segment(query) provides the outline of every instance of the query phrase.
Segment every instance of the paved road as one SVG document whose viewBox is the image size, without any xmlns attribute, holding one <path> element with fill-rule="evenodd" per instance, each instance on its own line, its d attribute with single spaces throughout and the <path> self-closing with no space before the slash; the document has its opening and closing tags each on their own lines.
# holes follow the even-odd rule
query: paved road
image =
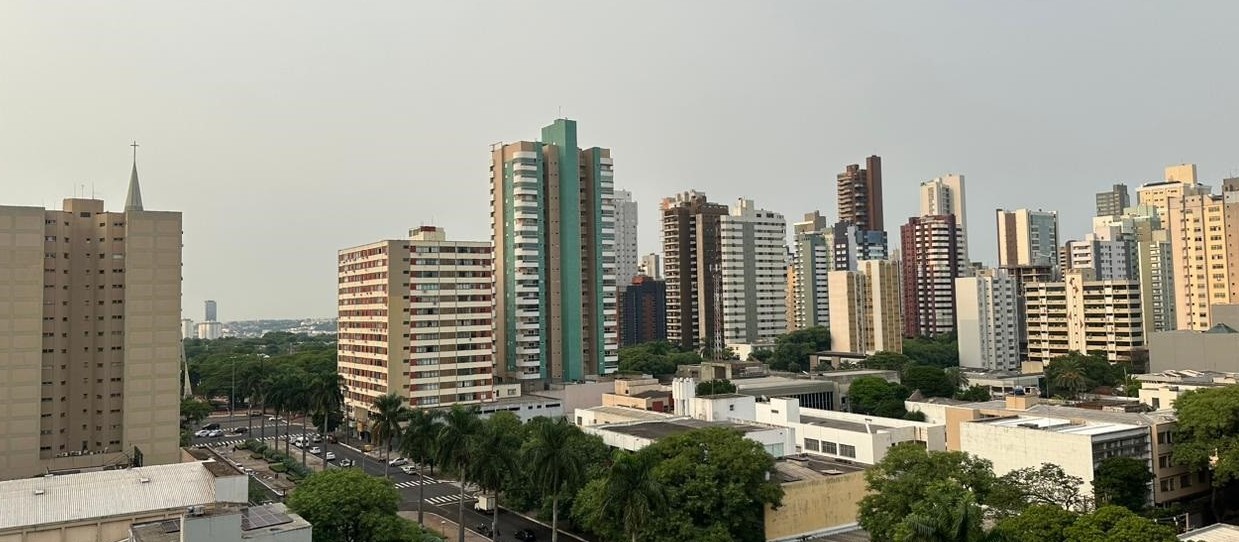
<svg viewBox="0 0 1239 542">
<path fill-rule="evenodd" d="M 389 467 L 386 474 L 402 496 L 401 510 L 416 511 L 419 498 L 419 488 L 424 485 L 425 505 L 423 509 L 443 516 L 455 521 L 459 520 L 460 487 L 457 482 L 428 471 L 423 479 L 416 472 L 407 475 L 397 467 Z M 252 417 L 242 414 L 234 416 L 219 416 L 208 418 L 203 424 L 219 423 L 226 435 L 215 438 L 193 438 L 192 445 L 207 445 L 219 447 L 230 447 L 249 439 L 266 438 L 278 438 L 291 431 L 294 437 L 302 433 L 300 419 L 293 420 L 291 427 L 286 420 L 271 420 L 272 416 Z M 385 473 L 385 461 L 362 453 L 344 443 L 321 442 L 312 444 L 334 453 L 336 458 L 330 462 L 330 468 L 338 468 L 340 460 L 346 458 L 354 461 L 356 467 L 373 476 L 383 477 Z M 521 529 L 531 529 L 540 541 L 551 539 L 550 529 L 507 511 L 500 511 L 499 536 L 494 540 L 504 542 L 515 541 L 514 533 Z M 466 491 L 463 519 L 466 528 L 472 530 L 481 523 L 490 524 L 492 515 L 474 510 L 476 499 L 472 492 Z M 575 537 L 561 530 L 561 538 L 571 542 Z M 246 427 L 246 433 L 232 432 L 239 427 Z M 298 455 L 300 449 L 292 445 L 293 454 Z M 452 539 L 455 533 L 446 533 Z"/>
</svg>

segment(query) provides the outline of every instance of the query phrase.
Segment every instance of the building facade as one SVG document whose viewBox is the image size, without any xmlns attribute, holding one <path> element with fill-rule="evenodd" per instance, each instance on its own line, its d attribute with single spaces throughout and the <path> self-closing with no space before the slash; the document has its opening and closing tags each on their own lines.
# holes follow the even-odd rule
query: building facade
<svg viewBox="0 0 1239 542">
<path fill-rule="evenodd" d="M 0 403 L 0 424 L 5 438 L 0 443 L 0 479 L 23 478 L 75 469 L 173 463 L 180 460 L 179 438 L 182 248 L 182 215 L 178 212 L 144 210 L 135 162 L 124 212 L 107 212 L 102 199 L 64 199 L 61 210 L 0 205 L 0 329 L 5 330 L 0 341 Z"/>
<path fill-rule="evenodd" d="M 1019 306 L 1019 282 L 1001 269 L 981 269 L 973 276 L 956 278 L 956 319 L 960 366 L 990 370 L 1016 370 L 1020 367 Z"/>
<path fill-rule="evenodd" d="M 626 284 L 635 276 L 640 273 L 639 267 L 638 236 L 638 204 L 633 200 L 631 192 L 624 190 L 614 190 L 614 231 L 615 273 L 618 286 Z"/>
<path fill-rule="evenodd" d="M 666 282 L 643 275 L 637 275 L 631 279 L 631 283 L 620 292 L 620 301 L 619 305 L 621 346 L 630 346 L 653 341 L 663 341 L 667 339 L 666 326 Z"/>
<path fill-rule="evenodd" d="M 860 262 L 857 271 L 832 271 L 828 274 L 830 306 L 830 327 L 833 351 L 870 354 L 877 351 L 901 352 L 903 328 L 900 289 L 899 270 L 895 263 L 883 260 L 868 260 Z"/>
<path fill-rule="evenodd" d="M 839 221 L 856 225 L 861 231 L 884 231 L 881 158 L 875 155 L 867 158 L 864 169 L 858 164 L 847 165 L 844 172 L 837 175 L 837 192 Z"/>
<path fill-rule="evenodd" d="M 866 260 L 888 260 L 890 255 L 888 237 L 886 231 L 878 231 L 864 230 L 854 224 L 847 222 L 837 222 L 833 228 L 833 257 L 834 261 L 833 270 L 846 271 L 853 271 L 858 269 L 859 262 Z"/>
<path fill-rule="evenodd" d="M 218 321 L 217 303 L 213 300 L 206 300 L 204 303 L 204 321 L 213 322 Z"/>
<path fill-rule="evenodd" d="M 1096 212 L 1095 216 L 1099 217 L 1116 216 L 1122 214 L 1126 208 L 1130 207 L 1130 197 L 1127 185 L 1120 183 L 1115 183 L 1109 191 L 1100 192 L 1095 195 Z"/>
<path fill-rule="evenodd" d="M 1072 270 L 1065 274 L 1063 281 L 1026 283 L 1024 287 L 1026 302 L 1028 361 L 1047 363 L 1055 358 L 1073 352 L 1085 353 L 1100 352 L 1111 362 L 1131 362 L 1133 351 L 1144 346 L 1144 339 L 1139 282 L 1127 280 L 1116 281 L 1096 280 L 1090 270 Z"/>
<path fill-rule="evenodd" d="M 1171 261 L 1173 266 L 1176 325 L 1177 329 L 1205 330 L 1211 326 L 1210 305 L 1239 302 L 1239 179 L 1226 179 L 1223 184 L 1223 195 L 1204 194 L 1181 197 L 1170 196 L 1167 200 L 1167 225 L 1171 246 Z"/>
<path fill-rule="evenodd" d="M 650 253 L 642 257 L 639 269 L 639 274 L 643 274 L 657 280 L 663 280 L 663 274 L 662 257 L 656 253 Z"/>
<path fill-rule="evenodd" d="M 833 235 L 824 217 L 816 211 L 805 215 L 804 220 L 794 224 L 794 242 L 788 274 L 788 309 L 790 330 L 829 325 L 828 273 L 833 269 Z"/>
<path fill-rule="evenodd" d="M 492 248 L 487 241 L 449 241 L 443 228 L 424 226 L 411 231 L 408 240 L 384 240 L 339 251 L 338 334 L 338 367 L 345 386 L 345 404 L 348 417 L 364 432 L 374 400 L 391 392 L 404 398 L 410 406 L 424 408 L 476 403 L 494 399 L 491 304 Z"/>
<path fill-rule="evenodd" d="M 965 265 L 969 262 L 967 235 L 965 184 L 964 175 L 956 174 L 949 174 L 937 178 L 922 182 L 920 186 L 920 216 L 937 216 L 952 215 L 955 219 L 960 254 Z"/>
<path fill-rule="evenodd" d="M 905 337 L 937 336 L 955 331 L 955 279 L 969 269 L 963 253 L 963 245 L 954 215 L 929 215 L 911 218 L 901 228 L 903 317 Z"/>
<path fill-rule="evenodd" d="M 999 266 L 1057 266 L 1059 246 L 1057 212 L 1023 209 L 1011 211 L 999 209 L 997 215 L 999 258 Z"/>
<path fill-rule="evenodd" d="M 618 326 L 616 308 L 616 264 L 612 161 L 609 148 L 578 148 L 576 121 L 560 119 L 542 129 L 541 140 L 496 145 L 492 151 L 491 181 L 494 258 L 495 361 L 498 375 L 504 382 L 580 381 L 587 375 L 603 374 L 617 369 Z"/>
<path fill-rule="evenodd" d="M 721 266 L 722 262 L 721 218 L 730 212 L 726 206 L 708 201 L 706 194 L 689 190 L 662 200 L 664 270 L 667 287 L 667 335 L 669 341 L 686 349 L 697 349 L 702 346 L 721 344 L 722 338 Z"/>
<path fill-rule="evenodd" d="M 720 220 L 723 329 L 723 344 L 771 342 L 777 336 L 786 332 L 786 221 L 782 214 L 754 207 L 753 200 L 739 199 Z"/>
</svg>

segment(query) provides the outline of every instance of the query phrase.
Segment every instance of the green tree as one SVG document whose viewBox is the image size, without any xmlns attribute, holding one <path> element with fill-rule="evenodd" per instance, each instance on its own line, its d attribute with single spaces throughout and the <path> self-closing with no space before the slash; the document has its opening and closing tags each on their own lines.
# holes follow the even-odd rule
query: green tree
<svg viewBox="0 0 1239 542">
<path fill-rule="evenodd" d="M 465 486 L 471 472 L 473 454 L 477 451 L 475 440 L 481 424 L 475 407 L 464 407 L 460 405 L 455 405 L 443 415 L 443 422 L 436 440 L 438 461 L 445 467 L 450 467 L 456 470 L 460 479 L 460 499 L 458 503 L 458 517 L 464 517 Z M 460 542 L 465 540 L 464 521 L 458 523 Z"/>
<path fill-rule="evenodd" d="M 866 471 L 865 476 L 869 493 L 860 501 L 858 522 L 877 541 L 895 540 L 895 527 L 906 517 L 913 513 L 913 505 L 928 498 L 930 489 L 935 483 L 951 480 L 973 494 L 977 503 L 985 504 L 996 481 L 990 462 L 962 452 L 930 452 L 913 443 L 903 443 L 890 448 L 883 459 Z"/>
<path fill-rule="evenodd" d="M 400 439 L 402 430 L 401 423 L 408 415 L 408 410 L 404 403 L 404 398 L 394 393 L 389 393 L 374 399 L 371 408 L 371 418 L 373 425 L 373 433 L 378 442 L 384 444 L 386 449 L 384 472 L 384 478 L 389 477 L 390 455 L 394 442 Z"/>
<path fill-rule="evenodd" d="M 984 535 L 982 527 L 982 511 L 973 493 L 955 480 L 945 479 L 936 481 L 926 489 L 925 498 L 912 504 L 910 513 L 894 526 L 894 540 L 902 542 L 973 542 L 981 540 Z"/>
<path fill-rule="evenodd" d="M 482 422 L 473 437 L 471 444 L 471 478 L 482 488 L 493 492 L 496 500 L 511 478 L 511 473 L 518 469 L 518 451 L 521 445 L 520 420 L 511 412 L 499 412 Z M 499 507 L 495 506 L 492 512 L 492 532 L 498 532 L 498 519 Z"/>
<path fill-rule="evenodd" d="M 913 362 L 905 355 L 897 352 L 879 351 L 866 358 L 861 364 L 862 368 L 885 370 L 892 370 L 902 372 L 903 368 Z"/>
<path fill-rule="evenodd" d="M 1047 380 L 1055 390 L 1066 393 L 1066 397 L 1073 398 L 1088 387 L 1088 381 L 1083 370 L 1081 363 L 1078 359 L 1065 357 L 1053 360 L 1046 365 L 1045 372 Z"/>
<path fill-rule="evenodd" d="M 393 519 L 398 519 L 397 513 L 400 497 L 396 490 L 390 482 L 369 476 L 357 469 L 334 469 L 314 474 L 301 483 L 288 499 L 288 507 L 314 525 L 314 541 L 319 542 L 370 542 L 388 539 L 376 535 L 389 530 Z"/>
<path fill-rule="evenodd" d="M 991 399 L 991 395 L 989 389 L 984 386 L 974 385 L 956 393 L 955 398 L 963 401 L 976 402 L 987 401 Z"/>
<path fill-rule="evenodd" d="M 879 377 L 861 377 L 851 383 L 848 390 L 848 403 L 852 412 L 856 413 L 895 418 L 901 418 L 905 415 L 904 401 L 910 394 L 909 390 L 902 385 L 889 382 Z"/>
<path fill-rule="evenodd" d="M 563 418 L 558 418 L 553 421 L 535 424 L 526 451 L 526 464 L 530 466 L 531 479 L 545 495 L 550 495 L 552 502 L 552 542 L 558 542 L 559 500 L 567 487 L 578 482 L 584 476 L 586 468 L 578 449 L 573 445 L 573 441 L 581 436 L 580 430 Z"/>
<path fill-rule="evenodd" d="M 211 414 L 213 407 L 207 402 L 192 398 L 183 398 L 180 407 L 181 418 L 184 426 L 191 427 L 196 426 Z"/>
<path fill-rule="evenodd" d="M 333 413 L 338 413 L 343 403 L 343 377 L 336 372 L 324 373 L 313 374 L 307 384 L 307 390 L 313 412 L 321 418 L 321 434 L 326 436 L 329 432 L 329 422 Z M 322 468 L 326 469 L 325 461 Z"/>
<path fill-rule="evenodd" d="M 955 333 L 950 333 L 931 338 L 924 337 L 906 338 L 902 344 L 902 351 L 911 361 L 921 364 L 944 368 L 959 366 L 959 351 Z"/>
<path fill-rule="evenodd" d="M 1082 516 L 1063 531 L 1067 542 L 1177 542 L 1177 537 L 1173 528 L 1157 524 L 1151 520 L 1140 516 L 1121 506 L 1104 506 L 1089 514 Z"/>
<path fill-rule="evenodd" d="M 995 539 L 1007 542 L 1066 542 L 1066 530 L 1078 519 L 1078 514 L 1065 510 L 1060 507 L 1048 504 L 1032 504 L 1022 510 L 1019 514 L 999 519 L 992 531 Z"/>
<path fill-rule="evenodd" d="M 814 326 L 793 331 L 775 338 L 775 347 L 768 359 L 771 369 L 796 372 L 808 369 L 810 364 L 810 357 L 813 353 L 830 350 L 831 340 L 829 332 L 824 326 Z"/>
<path fill-rule="evenodd" d="M 439 420 L 440 411 L 420 409 L 413 409 L 407 414 L 408 421 L 401 442 L 400 448 L 403 455 L 416 461 L 418 468 L 419 479 L 425 481 L 424 469 L 436 453 L 436 440 L 441 427 Z M 424 525 L 425 484 L 418 484 L 418 523 Z"/>
<path fill-rule="evenodd" d="M 1079 491 L 1083 483 L 1081 478 L 1067 474 L 1060 466 L 1049 463 L 1042 463 L 1038 468 L 1028 467 L 1012 471 L 998 478 L 992 489 L 986 504 L 995 515 L 1000 517 L 1018 515 L 1031 506 L 1044 505 L 1058 507 L 1068 511 L 1080 513 L 1087 512 L 1092 509 L 1092 499 Z"/>
<path fill-rule="evenodd" d="M 772 358 L 774 354 L 773 350 L 762 348 L 752 350 L 749 355 L 749 360 L 765 363 L 769 362 Z"/>
<path fill-rule="evenodd" d="M 1177 429 L 1172 438 L 1174 445 L 1172 456 L 1175 463 L 1184 465 L 1196 471 L 1212 470 L 1212 506 L 1215 517 L 1221 518 L 1219 490 L 1239 480 L 1239 386 L 1232 385 L 1223 387 L 1207 388 L 1189 391 L 1177 398 L 1174 405 L 1177 419 Z"/>
<path fill-rule="evenodd" d="M 700 397 L 705 396 L 721 394 L 735 393 L 737 389 L 733 383 L 726 379 L 718 379 L 699 382 L 696 386 L 696 395 Z"/>
<path fill-rule="evenodd" d="M 620 348 L 618 352 L 620 372 L 648 374 L 656 376 L 674 374 L 679 365 L 688 365 L 701 363 L 701 356 L 693 352 L 681 352 L 676 347 L 665 341 L 657 341 Z"/>
<path fill-rule="evenodd" d="M 910 390 L 919 390 L 925 397 L 953 397 L 958 390 L 944 370 L 938 367 L 916 364 L 911 364 L 904 367 L 902 378 L 902 384 Z"/>
<path fill-rule="evenodd" d="M 1098 505 L 1113 505 L 1125 507 L 1134 512 L 1139 512 L 1147 507 L 1149 499 L 1149 484 L 1153 479 L 1153 475 L 1144 461 L 1128 457 L 1111 457 L 1103 460 L 1095 470 L 1095 476 L 1092 483 Z"/>
<path fill-rule="evenodd" d="M 598 534 L 606 532 L 619 525 L 623 534 L 634 542 L 640 537 L 645 540 L 652 536 L 646 529 L 652 518 L 667 505 L 666 490 L 653 475 L 655 457 L 650 454 L 634 454 L 618 449 L 604 477 L 593 480 L 583 489 L 574 506 L 574 516 L 580 511 L 585 526 Z M 618 536 L 611 534 L 610 539 L 619 540 Z"/>
</svg>

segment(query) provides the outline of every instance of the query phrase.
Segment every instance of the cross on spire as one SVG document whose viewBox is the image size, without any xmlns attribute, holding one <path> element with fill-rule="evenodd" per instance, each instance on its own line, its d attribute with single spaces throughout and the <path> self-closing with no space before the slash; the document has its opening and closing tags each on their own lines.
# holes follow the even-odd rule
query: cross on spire
<svg viewBox="0 0 1239 542">
<path fill-rule="evenodd" d="M 133 147 L 133 158 L 136 163 L 136 156 L 137 148 L 139 147 L 139 143 L 138 145 L 135 139 L 132 144 L 129 146 Z"/>
</svg>

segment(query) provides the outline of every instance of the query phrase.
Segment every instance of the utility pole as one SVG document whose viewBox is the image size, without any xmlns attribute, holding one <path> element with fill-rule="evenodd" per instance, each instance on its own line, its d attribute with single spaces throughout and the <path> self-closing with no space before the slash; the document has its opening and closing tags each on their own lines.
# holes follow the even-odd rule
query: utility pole
<svg viewBox="0 0 1239 542">
<path fill-rule="evenodd" d="M 232 357 L 232 377 L 231 381 L 230 404 L 229 412 L 230 418 L 235 416 L 235 404 L 236 382 L 236 358 Z"/>
</svg>

